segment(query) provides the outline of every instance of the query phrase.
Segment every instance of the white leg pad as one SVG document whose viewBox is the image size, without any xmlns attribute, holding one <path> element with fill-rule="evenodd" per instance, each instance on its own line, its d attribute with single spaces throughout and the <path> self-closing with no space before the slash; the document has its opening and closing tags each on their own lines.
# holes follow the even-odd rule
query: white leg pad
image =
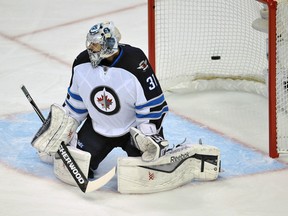
<svg viewBox="0 0 288 216">
<path fill-rule="evenodd" d="M 76 148 L 75 147 L 67 146 L 68 149 L 71 155 L 83 173 L 86 177 L 87 179 L 89 170 L 91 154 L 88 152 L 83 151 Z M 78 186 L 77 184 L 59 156 L 59 155 L 56 154 L 55 156 L 54 163 L 54 173 L 58 179 L 66 183 L 74 186 Z"/>
<path fill-rule="evenodd" d="M 118 180 L 118 191 L 121 193 L 151 193 L 169 190 L 173 189 L 188 183 L 194 179 L 203 180 L 215 180 L 218 176 L 220 164 L 220 150 L 213 146 L 194 144 L 196 145 L 186 145 L 175 149 L 160 158 L 156 161 L 150 162 L 145 162 L 141 160 L 141 157 L 126 157 L 118 158 L 117 170 Z"/>
</svg>

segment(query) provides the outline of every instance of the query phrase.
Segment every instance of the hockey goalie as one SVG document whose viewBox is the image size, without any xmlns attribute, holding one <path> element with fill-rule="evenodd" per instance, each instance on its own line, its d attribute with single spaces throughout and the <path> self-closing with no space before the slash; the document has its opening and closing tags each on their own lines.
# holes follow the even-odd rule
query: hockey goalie
<svg viewBox="0 0 288 216">
<path fill-rule="evenodd" d="M 93 179 L 99 165 L 113 149 L 118 147 L 128 154 L 126 158 L 119 158 L 117 168 L 118 183 L 119 193 L 145 193 L 163 191 L 178 187 L 194 179 L 211 180 L 216 179 L 219 171 L 220 153 L 215 147 L 200 145 L 185 145 L 169 150 L 169 143 L 164 137 L 162 122 L 168 112 L 168 106 L 166 100 L 156 76 L 145 54 L 141 49 L 125 44 L 120 44 L 121 34 L 112 22 L 101 22 L 91 27 L 86 38 L 86 49 L 77 56 L 73 64 L 71 79 L 66 98 L 62 106 L 52 104 L 48 117 L 32 141 L 32 145 L 38 150 L 40 158 L 44 161 L 49 161 L 54 164 L 55 175 L 61 180 L 69 184 L 76 185 L 75 180 L 67 170 L 67 164 L 63 164 L 63 158 L 58 158 L 59 147 L 62 152 L 62 147 L 67 145 L 70 153 L 87 179 Z"/>
</svg>

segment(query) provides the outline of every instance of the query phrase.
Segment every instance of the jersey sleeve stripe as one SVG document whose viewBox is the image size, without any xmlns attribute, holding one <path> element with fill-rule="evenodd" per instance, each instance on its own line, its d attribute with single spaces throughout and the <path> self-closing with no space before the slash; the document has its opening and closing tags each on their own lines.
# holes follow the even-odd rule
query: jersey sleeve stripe
<svg viewBox="0 0 288 216">
<path fill-rule="evenodd" d="M 159 112 L 155 112 L 147 114 L 140 114 L 136 113 L 136 117 L 139 118 L 143 118 L 156 119 L 160 118 L 163 114 L 168 112 L 168 106 L 166 106 Z"/>
<path fill-rule="evenodd" d="M 79 109 L 72 106 L 68 101 L 69 100 L 65 100 L 65 102 L 70 108 L 72 110 L 76 113 L 81 114 L 87 113 L 89 111 L 86 109 Z"/>
<path fill-rule="evenodd" d="M 136 110 L 139 110 L 147 107 L 151 107 L 161 104 L 165 101 L 164 95 L 162 94 L 161 96 L 144 104 L 142 105 L 135 106 Z"/>
<path fill-rule="evenodd" d="M 79 101 L 83 101 L 81 97 L 81 96 L 78 95 L 71 92 L 70 88 L 69 86 L 68 91 L 69 95 L 74 99 Z"/>
</svg>

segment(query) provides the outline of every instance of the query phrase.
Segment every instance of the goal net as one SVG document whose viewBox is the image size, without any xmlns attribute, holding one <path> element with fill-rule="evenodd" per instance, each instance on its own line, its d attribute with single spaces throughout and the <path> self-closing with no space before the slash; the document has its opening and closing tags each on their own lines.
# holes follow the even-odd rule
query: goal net
<svg viewBox="0 0 288 216">
<path fill-rule="evenodd" d="M 154 68 L 164 90 L 176 90 L 180 88 L 187 88 L 191 90 L 200 91 L 210 89 L 218 89 L 237 90 L 257 93 L 269 98 L 269 148 L 271 157 L 278 157 L 280 153 L 288 152 L 288 0 L 243 0 L 239 1 L 231 0 L 148 0 L 149 42 L 149 61 Z"/>
</svg>

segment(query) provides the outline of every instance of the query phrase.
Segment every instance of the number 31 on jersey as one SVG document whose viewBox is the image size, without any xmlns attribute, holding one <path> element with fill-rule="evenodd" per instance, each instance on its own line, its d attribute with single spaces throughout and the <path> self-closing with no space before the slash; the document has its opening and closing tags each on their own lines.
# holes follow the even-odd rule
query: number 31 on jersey
<svg viewBox="0 0 288 216">
<path fill-rule="evenodd" d="M 149 90 L 151 90 L 155 89 L 156 86 L 158 86 L 157 80 L 156 79 L 153 73 L 151 76 L 149 76 L 146 80 L 149 85 Z"/>
</svg>

